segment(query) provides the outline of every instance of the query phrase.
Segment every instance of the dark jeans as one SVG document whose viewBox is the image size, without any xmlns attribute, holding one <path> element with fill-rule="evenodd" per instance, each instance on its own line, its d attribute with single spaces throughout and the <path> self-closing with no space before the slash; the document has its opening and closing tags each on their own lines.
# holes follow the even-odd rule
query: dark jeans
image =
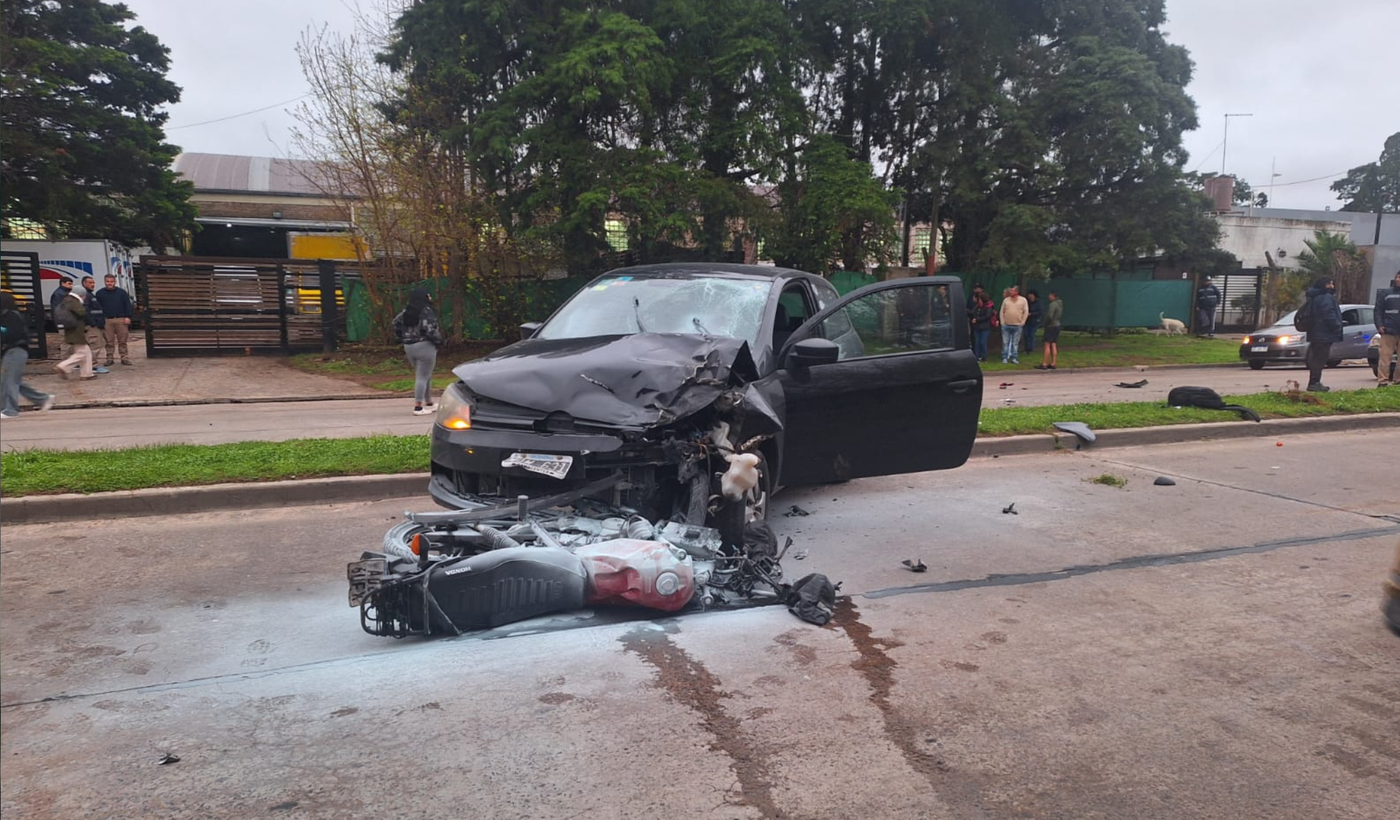
<svg viewBox="0 0 1400 820">
<path fill-rule="evenodd" d="M 991 329 L 990 327 L 977 326 L 973 330 L 973 348 L 975 356 L 979 361 L 985 361 L 988 354 L 988 346 Z"/>
<path fill-rule="evenodd" d="M 1322 371 L 1326 366 L 1333 342 L 1310 342 L 1305 356 L 1305 360 L 1310 374 L 1309 384 L 1321 384 Z"/>
<path fill-rule="evenodd" d="M 1202 307 L 1198 307 L 1197 320 L 1197 334 L 1204 334 L 1213 335 L 1215 328 L 1215 320 L 1216 312 L 1214 308 L 1209 309 Z"/>
<path fill-rule="evenodd" d="M 1036 345 L 1035 335 L 1040 323 L 1038 319 L 1029 319 L 1026 324 L 1023 333 L 1023 347 L 1026 352 L 1034 352 Z"/>
</svg>

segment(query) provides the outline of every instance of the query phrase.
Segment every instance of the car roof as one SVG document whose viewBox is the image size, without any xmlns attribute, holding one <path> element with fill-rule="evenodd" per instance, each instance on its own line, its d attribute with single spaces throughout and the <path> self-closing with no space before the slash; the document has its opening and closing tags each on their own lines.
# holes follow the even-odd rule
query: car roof
<svg viewBox="0 0 1400 820">
<path fill-rule="evenodd" d="M 683 262 L 679 263 L 662 263 L 610 269 L 604 276 L 624 275 L 657 278 L 695 279 L 708 278 L 742 278 L 772 280 L 781 278 L 808 277 L 821 278 L 811 273 L 794 269 L 772 266 L 717 262 Z"/>
</svg>

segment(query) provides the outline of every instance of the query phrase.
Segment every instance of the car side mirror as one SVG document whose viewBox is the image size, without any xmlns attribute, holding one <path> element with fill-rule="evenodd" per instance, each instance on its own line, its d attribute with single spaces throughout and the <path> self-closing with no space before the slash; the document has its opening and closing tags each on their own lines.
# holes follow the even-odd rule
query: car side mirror
<svg viewBox="0 0 1400 820">
<path fill-rule="evenodd" d="M 808 338 L 796 343 L 787 356 L 788 365 L 793 369 L 802 370 L 817 365 L 833 363 L 839 360 L 840 349 L 835 343 L 827 339 L 815 338 Z"/>
<path fill-rule="evenodd" d="M 542 325 L 542 322 L 527 322 L 519 325 L 520 340 L 526 340 L 532 338 Z"/>
</svg>

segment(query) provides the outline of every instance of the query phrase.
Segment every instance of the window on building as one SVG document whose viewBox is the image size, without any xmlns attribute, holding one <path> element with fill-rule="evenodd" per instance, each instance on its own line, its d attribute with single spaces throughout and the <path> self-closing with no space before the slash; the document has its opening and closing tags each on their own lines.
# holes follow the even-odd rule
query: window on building
<svg viewBox="0 0 1400 820">
<path fill-rule="evenodd" d="M 629 250 L 629 240 L 626 220 L 621 219 L 605 219 L 605 238 L 611 249 L 617 253 Z"/>
</svg>

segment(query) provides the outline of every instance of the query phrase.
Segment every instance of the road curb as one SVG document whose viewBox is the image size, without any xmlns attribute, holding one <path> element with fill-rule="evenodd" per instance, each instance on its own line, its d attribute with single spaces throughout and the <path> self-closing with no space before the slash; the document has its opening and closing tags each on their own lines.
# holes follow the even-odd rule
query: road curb
<svg viewBox="0 0 1400 820">
<path fill-rule="evenodd" d="M 72 520 L 199 513 L 244 509 L 383 500 L 393 498 L 418 497 L 422 509 L 434 508 L 427 494 L 428 472 L 391 475 L 352 476 L 257 483 L 242 483 L 87 494 L 45 495 L 0 499 L 0 521 L 7 525 L 49 523 Z M 1257 437 L 1279 437 L 1312 433 L 1400 428 L 1400 412 L 1296 419 L 1268 420 L 1258 423 L 1240 421 L 1097 431 L 1096 443 L 1081 448 L 1088 451 L 1134 446 Z M 1073 435 L 1036 435 L 977 439 L 971 459 L 1075 450 L 1082 446 Z"/>
</svg>

